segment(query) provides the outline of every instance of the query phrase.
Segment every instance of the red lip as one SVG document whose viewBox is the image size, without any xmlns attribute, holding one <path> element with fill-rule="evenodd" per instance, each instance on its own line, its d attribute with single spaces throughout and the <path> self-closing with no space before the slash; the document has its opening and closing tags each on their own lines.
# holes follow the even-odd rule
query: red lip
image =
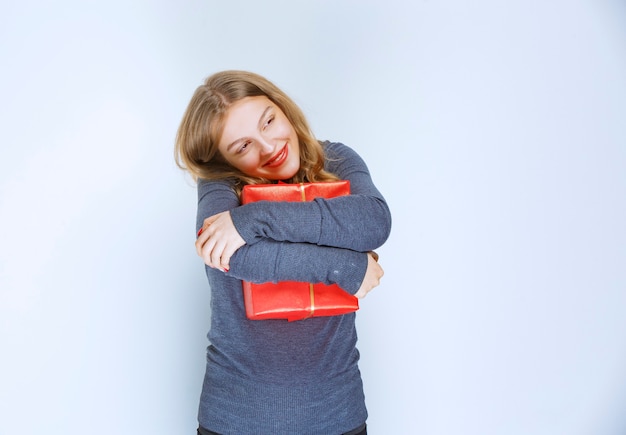
<svg viewBox="0 0 626 435">
<path fill-rule="evenodd" d="M 285 146 L 280 150 L 266 162 L 263 166 L 266 167 L 277 167 L 281 165 L 287 159 L 288 153 L 288 148 L 286 143 Z"/>
</svg>

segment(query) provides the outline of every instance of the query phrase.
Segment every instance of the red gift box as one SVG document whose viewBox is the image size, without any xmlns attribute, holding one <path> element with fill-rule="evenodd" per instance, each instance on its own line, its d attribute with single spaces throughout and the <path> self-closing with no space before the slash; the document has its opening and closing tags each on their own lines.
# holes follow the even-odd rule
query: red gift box
<svg viewBox="0 0 626 435">
<path fill-rule="evenodd" d="M 356 311 L 359 307 L 358 298 L 348 293 L 335 284 L 312 283 L 291 281 L 283 281 L 276 283 L 264 283 L 260 284 L 243 281 L 243 292 L 247 318 L 253 320 L 278 319 L 286 319 L 290 321 L 301 320 L 312 317 L 340 315 Z M 318 197 L 329 198 L 346 195 L 350 193 L 349 181 L 345 181 L 290 184 L 281 183 L 277 184 L 245 185 L 242 192 L 242 204 L 263 200 L 276 201 L 310 201 Z"/>
</svg>

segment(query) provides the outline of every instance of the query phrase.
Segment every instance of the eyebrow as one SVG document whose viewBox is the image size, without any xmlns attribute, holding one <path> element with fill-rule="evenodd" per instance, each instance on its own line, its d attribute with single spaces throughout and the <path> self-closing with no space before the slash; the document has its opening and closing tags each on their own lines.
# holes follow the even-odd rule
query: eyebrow
<svg viewBox="0 0 626 435">
<path fill-rule="evenodd" d="M 260 130 L 262 128 L 263 120 L 265 119 L 266 115 L 272 108 L 272 106 L 267 106 L 262 113 L 260 117 L 258 122 L 257 127 Z M 242 140 L 242 138 L 239 138 L 234 141 L 227 146 L 226 151 L 229 151 L 231 147 Z"/>
</svg>

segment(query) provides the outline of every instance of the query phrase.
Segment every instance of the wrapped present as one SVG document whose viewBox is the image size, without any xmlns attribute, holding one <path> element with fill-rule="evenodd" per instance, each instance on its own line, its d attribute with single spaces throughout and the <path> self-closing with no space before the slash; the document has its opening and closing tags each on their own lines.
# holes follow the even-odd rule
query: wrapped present
<svg viewBox="0 0 626 435">
<path fill-rule="evenodd" d="M 260 284 L 243 281 L 244 300 L 247 318 L 253 320 L 276 319 L 286 319 L 290 321 L 301 320 L 312 317 L 340 315 L 356 311 L 359 307 L 358 300 L 355 296 L 348 293 L 335 284 L 312 283 L 289 281 L 283 281 L 276 283 L 264 283 Z M 242 192 L 242 204 L 263 200 L 276 201 L 310 201 L 318 197 L 329 198 L 346 195 L 350 193 L 349 181 L 290 184 L 281 183 L 277 184 L 245 185 Z"/>
<path fill-rule="evenodd" d="M 314 317 L 341 315 L 358 310 L 358 298 L 346 292 L 337 285 L 326 285 L 322 283 L 313 284 L 304 282 L 284 281 L 277 283 L 269 283 L 257 284 L 244 281 L 243 285 L 245 306 L 247 318 L 253 320 L 278 319 L 286 319 L 290 321 L 301 320 Z"/>
<path fill-rule="evenodd" d="M 242 192 L 242 204 L 264 200 L 273 201 L 282 201 L 299 202 L 310 201 L 318 197 L 327 198 L 332 198 L 351 194 L 349 181 L 345 180 L 340 181 L 291 184 L 284 183 L 272 184 L 267 184 L 245 185 Z"/>
</svg>

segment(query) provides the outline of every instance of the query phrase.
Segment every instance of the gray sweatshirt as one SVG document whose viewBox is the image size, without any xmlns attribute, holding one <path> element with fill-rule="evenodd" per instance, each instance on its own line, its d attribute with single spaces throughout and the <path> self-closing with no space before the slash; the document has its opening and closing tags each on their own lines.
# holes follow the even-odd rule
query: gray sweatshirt
<svg viewBox="0 0 626 435">
<path fill-rule="evenodd" d="M 351 148 L 339 143 L 325 143 L 326 170 L 350 181 L 352 195 L 329 199 L 319 198 L 309 202 L 259 202 L 241 205 L 229 182 L 200 180 L 198 184 L 198 209 L 196 230 L 200 229 L 204 218 L 229 209 L 235 226 L 246 243 L 232 256 L 228 273 L 205 267 L 211 291 L 211 326 L 208 334 L 207 365 L 199 409 L 199 424 L 205 428 L 221 434 L 342 434 L 361 426 L 367 418 L 362 381 L 358 367 L 359 353 L 356 347 L 355 313 L 340 316 L 311 318 L 303 321 L 270 320 L 252 321 L 245 317 L 241 280 L 260 282 L 292 280 L 297 281 L 335 283 L 353 295 L 359 289 L 367 267 L 367 252 L 381 246 L 390 234 L 391 215 L 384 199 L 373 183 L 365 163 Z"/>
</svg>

